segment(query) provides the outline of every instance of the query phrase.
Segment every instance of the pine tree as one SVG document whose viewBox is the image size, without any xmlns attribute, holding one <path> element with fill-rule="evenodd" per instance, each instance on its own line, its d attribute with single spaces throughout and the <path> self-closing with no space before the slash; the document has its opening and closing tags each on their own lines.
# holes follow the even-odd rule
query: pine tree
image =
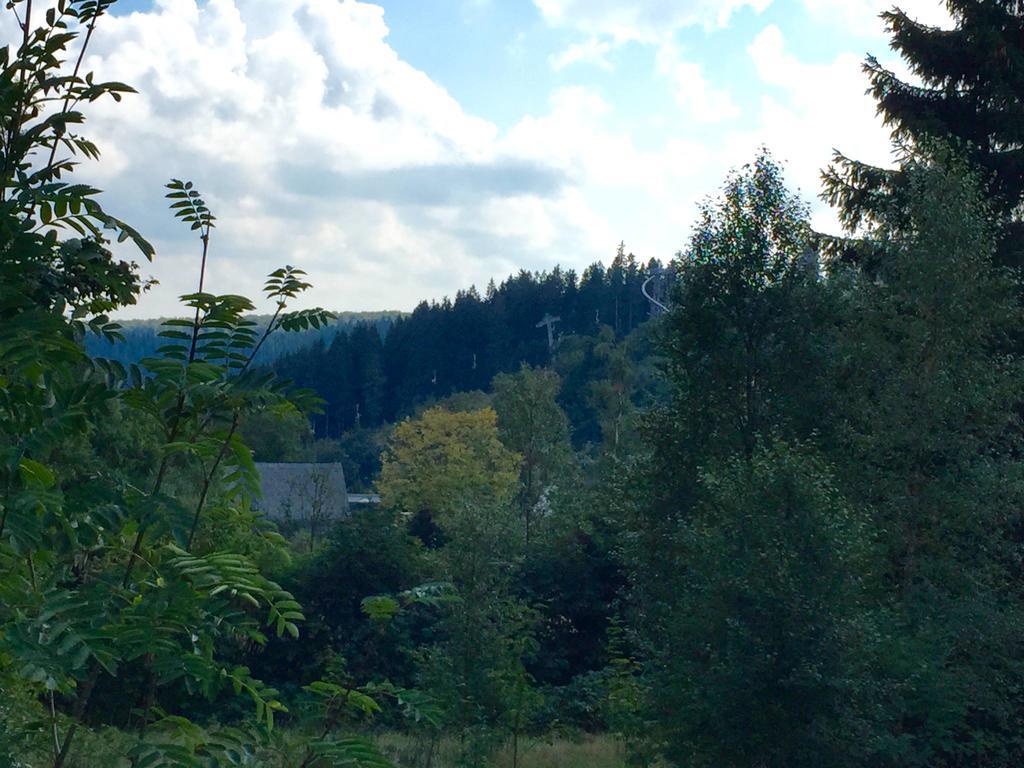
<svg viewBox="0 0 1024 768">
<path fill-rule="evenodd" d="M 1000 242 L 996 257 L 1001 264 L 1024 265 L 1024 222 L 1020 219 L 1024 194 L 1024 2 L 1020 0 L 947 0 L 946 4 L 956 24 L 952 30 L 925 26 L 897 8 L 880 15 L 891 33 L 891 46 L 902 55 L 921 85 L 904 82 L 872 56 L 863 64 L 879 111 L 903 159 L 937 144 L 954 144 L 987 176 L 987 195 L 1001 225 Z M 855 161 L 837 152 L 832 165 L 824 172 L 825 198 L 838 209 L 842 222 L 851 232 L 886 215 L 893 204 L 905 211 L 910 190 L 904 161 L 895 171 Z"/>
</svg>

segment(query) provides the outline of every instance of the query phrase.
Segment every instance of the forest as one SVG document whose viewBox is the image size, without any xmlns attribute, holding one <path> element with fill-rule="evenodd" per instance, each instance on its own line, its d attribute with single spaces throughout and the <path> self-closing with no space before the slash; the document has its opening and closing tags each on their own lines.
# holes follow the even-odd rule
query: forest
<svg viewBox="0 0 1024 768">
<path fill-rule="evenodd" d="M 144 233 L 107 211 L 83 161 L 106 162 L 85 132 L 91 104 L 132 99 L 134 87 L 89 73 L 89 42 L 102 32 L 114 0 L 11 0 L 5 9 L 22 33 L 0 52 L 0 768 L 553 768 L 962 768 L 1024 765 L 1024 336 L 1024 4 L 1019 0 L 948 0 L 953 27 L 926 27 L 895 7 L 881 16 L 913 82 L 867 58 L 864 82 L 893 138 L 894 166 L 879 168 L 838 152 L 822 173 L 823 196 L 846 229 L 842 237 L 815 231 L 809 202 L 787 187 L 784 166 L 767 148 L 738 164 L 703 201 L 675 257 L 640 261 L 622 242 L 607 266 L 525 272 L 402 312 L 350 313 L 307 306 L 315 274 L 285 263 L 265 277 L 263 315 L 249 297 L 205 291 L 221 223 L 192 180 L 168 180 L 166 216 L 193 237 L 195 291 L 181 296 L 180 316 L 132 324 L 110 318 L 146 302 L 145 265 L 159 255 Z M 320 536 L 261 514 L 259 462 L 341 463 L 350 489 L 379 494 L 381 502 L 336 518 Z"/>
</svg>

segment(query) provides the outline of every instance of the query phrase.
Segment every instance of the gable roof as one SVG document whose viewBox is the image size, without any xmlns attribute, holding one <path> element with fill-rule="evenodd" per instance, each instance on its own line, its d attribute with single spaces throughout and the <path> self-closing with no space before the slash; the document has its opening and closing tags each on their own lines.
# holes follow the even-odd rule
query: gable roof
<svg viewBox="0 0 1024 768">
<path fill-rule="evenodd" d="M 349 511 L 344 473 L 341 463 L 279 463 L 257 462 L 256 467 L 260 475 L 262 496 L 253 506 L 270 518 L 306 520 L 313 515 L 323 518 L 335 518 L 346 515 Z"/>
</svg>

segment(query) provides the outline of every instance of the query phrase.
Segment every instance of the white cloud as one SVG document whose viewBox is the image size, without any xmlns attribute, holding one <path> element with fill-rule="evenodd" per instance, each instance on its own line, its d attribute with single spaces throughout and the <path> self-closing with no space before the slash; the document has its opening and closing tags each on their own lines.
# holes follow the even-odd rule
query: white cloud
<svg viewBox="0 0 1024 768">
<path fill-rule="evenodd" d="M 747 6 L 761 13 L 773 0 L 633 0 L 629 3 L 618 0 L 533 0 L 546 21 L 552 25 L 576 29 L 592 35 L 609 37 L 617 41 L 660 42 L 681 28 L 699 25 L 709 28 L 727 27 L 732 15 Z"/>
<path fill-rule="evenodd" d="M 897 5 L 911 17 L 923 23 L 938 26 L 950 25 L 950 17 L 944 3 L 933 0 L 875 0 L 804 0 L 804 4 L 816 21 L 830 23 L 857 34 L 868 36 L 881 36 L 885 34 L 883 23 L 879 18 L 879 14 Z"/>
<path fill-rule="evenodd" d="M 808 197 L 819 192 L 819 172 L 830 160 L 833 148 L 838 148 L 849 156 L 871 163 L 885 165 L 891 161 L 889 135 L 875 115 L 876 103 L 865 93 L 866 81 L 860 67 L 861 57 L 852 53 L 842 53 L 826 64 L 810 64 L 801 61 L 787 50 L 782 32 L 776 25 L 770 25 L 760 32 L 747 49 L 761 81 L 775 88 L 762 96 L 756 128 L 745 135 L 739 133 L 733 140 L 738 143 L 765 143 L 789 164 L 790 177 L 798 182 Z M 819 204 L 815 224 L 835 231 L 835 216 Z"/>
<path fill-rule="evenodd" d="M 566 215 L 586 231 L 589 240 L 578 243 L 586 254 L 594 252 L 606 259 L 612 255 L 611 245 L 625 239 L 631 250 L 645 258 L 668 258 L 682 245 L 686 230 L 692 218 L 697 200 L 708 190 L 708 179 L 713 186 L 728 166 L 712 149 L 685 138 L 674 139 L 662 146 L 640 150 L 627 129 L 610 127 L 616 115 L 612 106 L 592 90 L 577 85 L 560 89 L 552 95 L 550 110 L 541 116 L 525 116 L 504 138 L 508 151 L 563 170 L 572 182 L 565 207 Z M 573 252 L 573 243 L 562 243 L 552 252 Z"/>
<path fill-rule="evenodd" d="M 559 71 L 573 64 L 582 63 L 594 65 L 606 70 L 611 70 L 611 65 L 607 57 L 612 47 L 611 42 L 595 37 L 591 37 L 584 41 L 569 46 L 563 51 L 548 58 L 549 62 L 555 71 Z"/>
<path fill-rule="evenodd" d="M 513 265 L 549 266 L 560 258 L 585 263 L 603 253 L 597 239 L 603 231 L 582 194 L 571 186 L 570 167 L 502 135 L 494 124 L 467 113 L 440 85 L 401 59 L 388 43 L 382 8 L 353 0 L 158 0 L 153 12 L 106 18 L 97 33 L 86 64 L 102 78 L 127 81 L 141 92 L 118 105 L 99 105 L 90 116 L 89 131 L 106 153 L 102 162 L 83 171 L 105 191 L 107 206 L 151 236 L 159 250 L 152 272 L 162 283 L 137 311 L 142 314 L 172 312 L 176 295 L 192 290 L 196 251 L 194 238 L 170 219 L 162 198 L 162 184 L 170 177 L 194 178 L 220 219 L 212 244 L 210 289 L 257 294 L 264 273 L 285 262 L 306 267 L 316 287 L 312 301 L 338 310 L 405 306 L 505 272 Z M 499 226 L 503 215 L 516 224 Z"/>
<path fill-rule="evenodd" d="M 764 143 L 790 164 L 788 176 L 812 198 L 833 146 L 874 163 L 888 160 L 888 140 L 864 91 L 860 53 L 843 53 L 826 63 L 805 63 L 789 49 L 779 27 L 767 26 L 747 49 L 764 92 L 756 107 L 741 114 L 729 94 L 714 87 L 700 63 L 688 60 L 663 32 L 687 24 L 716 25 L 740 7 L 764 8 L 766 1 L 637 2 L 624 9 L 606 0 L 536 0 L 552 23 L 571 25 L 585 38 L 573 55 L 550 63 L 597 62 L 628 38 L 656 46 L 652 79 L 667 82 L 680 110 L 660 103 L 649 115 L 624 114 L 593 88 L 574 86 L 553 91 L 548 104 L 504 129 L 469 113 L 445 89 L 406 62 L 390 47 L 382 8 L 353 0 L 158 0 L 156 11 L 104 19 L 87 64 L 100 77 L 133 83 L 141 94 L 95 110 L 86 128 L 106 153 L 101 164 L 83 169 L 83 179 L 104 187 L 109 208 L 153 237 L 159 253 L 153 271 L 164 283 L 137 311 L 144 316 L 170 312 L 176 295 L 192 290 L 197 252 L 195 238 L 171 221 L 160 186 L 171 176 L 194 178 L 219 216 L 211 260 L 210 289 L 255 294 L 266 271 L 286 262 L 305 267 L 317 287 L 311 301 L 335 309 L 400 308 L 523 268 L 578 267 L 611 254 L 620 238 L 640 256 L 665 258 L 684 244 L 697 199 L 716 188 L 729 167 L 744 162 Z M 641 126 L 661 119 L 678 128 L 670 140 L 640 143 Z M 826 227 L 833 219 L 819 204 L 816 223 Z"/>
<path fill-rule="evenodd" d="M 688 116 L 700 122 L 715 123 L 737 118 L 741 112 L 727 91 L 714 88 L 705 78 L 702 67 L 698 64 L 684 60 L 676 46 L 670 43 L 666 43 L 659 48 L 657 56 L 657 68 L 660 74 L 668 78 L 677 103 L 686 110 Z"/>
<path fill-rule="evenodd" d="M 559 70 L 582 60 L 611 70 L 608 58 L 609 51 L 630 42 L 653 45 L 657 47 L 656 72 L 667 78 L 676 102 L 686 110 L 687 116 L 700 122 L 713 123 L 736 117 L 739 112 L 728 92 L 714 87 L 708 82 L 700 64 L 684 59 L 674 38 L 676 32 L 686 27 L 701 26 L 708 30 L 726 27 L 735 13 L 747 7 L 760 14 L 773 0 L 682 0 L 675 2 L 660 0 L 634 0 L 628 3 L 617 0 L 533 0 L 546 21 L 553 26 L 569 28 L 589 35 L 584 41 L 574 43 L 549 59 L 553 68 Z"/>
</svg>

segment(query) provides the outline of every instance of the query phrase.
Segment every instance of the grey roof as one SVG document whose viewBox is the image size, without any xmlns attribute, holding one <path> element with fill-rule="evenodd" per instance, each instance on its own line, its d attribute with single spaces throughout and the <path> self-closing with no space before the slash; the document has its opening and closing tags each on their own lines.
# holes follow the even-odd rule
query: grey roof
<svg viewBox="0 0 1024 768">
<path fill-rule="evenodd" d="M 261 478 L 262 497 L 254 506 L 272 519 L 308 520 L 312 515 L 322 519 L 335 518 L 346 515 L 349 511 L 344 473 L 340 463 L 263 463 L 257 462 L 256 466 Z"/>
</svg>

